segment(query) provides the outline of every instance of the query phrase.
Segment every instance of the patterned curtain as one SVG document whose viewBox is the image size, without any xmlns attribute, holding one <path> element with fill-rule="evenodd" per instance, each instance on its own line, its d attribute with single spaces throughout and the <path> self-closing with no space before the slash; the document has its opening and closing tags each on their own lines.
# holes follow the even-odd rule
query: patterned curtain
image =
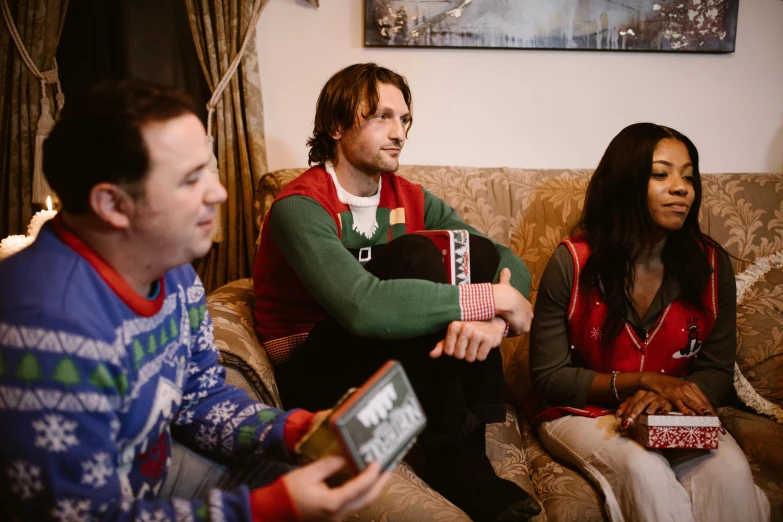
<svg viewBox="0 0 783 522">
<path fill-rule="evenodd" d="M 28 69 L 19 53 L 4 20 L 0 17 L 0 238 L 13 234 L 24 234 L 33 212 L 31 200 L 34 159 L 33 155 L 37 122 L 41 112 L 41 83 Z M 64 23 L 68 0 L 8 0 L 12 17 L 24 45 L 39 71 L 51 70 Z M 52 84 L 46 86 L 52 112 L 55 117 L 57 105 L 54 100 Z"/>
<path fill-rule="evenodd" d="M 266 150 L 264 139 L 263 112 L 257 56 L 251 42 L 235 74 L 226 88 L 215 111 L 214 130 L 218 168 L 221 180 L 228 192 L 228 199 L 220 208 L 224 237 L 222 241 L 214 244 L 210 252 L 195 264 L 208 293 L 228 282 L 251 276 L 255 254 L 255 239 L 258 233 L 253 218 L 253 196 L 255 184 L 267 169 Z M 254 2 L 247 0 L 186 0 L 191 28 L 201 64 L 209 87 L 213 91 L 239 50 L 248 28 Z"/>
</svg>

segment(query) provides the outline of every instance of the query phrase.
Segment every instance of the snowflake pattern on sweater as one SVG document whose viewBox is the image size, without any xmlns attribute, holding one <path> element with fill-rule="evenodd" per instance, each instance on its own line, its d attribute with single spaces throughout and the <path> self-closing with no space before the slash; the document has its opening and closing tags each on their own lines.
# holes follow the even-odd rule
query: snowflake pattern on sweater
<svg viewBox="0 0 783 522">
<path fill-rule="evenodd" d="M 209 456 L 240 459 L 263 453 L 287 457 L 283 436 L 287 414 L 258 403 L 241 390 L 225 383 L 225 371 L 219 364 L 204 289 L 190 265 L 172 270 L 162 278 L 158 303 L 149 313 L 140 313 L 133 301 L 106 281 L 105 270 L 55 234 L 52 226 L 45 226 L 32 246 L 0 263 L 0 424 L 6 427 L 0 447 L 0 513 L 21 520 L 87 521 L 92 520 L 152 521 L 197 520 L 250 520 L 248 492 L 244 486 L 235 492 L 211 491 L 207 501 L 160 501 L 155 499 L 166 477 L 171 452 L 172 428 L 180 441 Z"/>
</svg>

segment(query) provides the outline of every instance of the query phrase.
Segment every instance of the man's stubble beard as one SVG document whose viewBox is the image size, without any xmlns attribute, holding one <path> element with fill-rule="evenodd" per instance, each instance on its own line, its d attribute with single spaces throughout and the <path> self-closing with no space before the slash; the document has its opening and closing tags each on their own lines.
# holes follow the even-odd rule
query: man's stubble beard
<svg viewBox="0 0 783 522">
<path fill-rule="evenodd" d="M 383 150 L 378 150 L 376 153 L 369 157 L 360 153 L 353 158 L 349 156 L 345 158 L 350 165 L 355 169 L 370 177 L 387 172 L 395 173 L 399 168 L 399 152 L 396 158 L 386 158 Z"/>
<path fill-rule="evenodd" d="M 383 152 L 379 152 L 375 159 L 373 166 L 374 170 L 380 173 L 385 172 L 396 172 L 399 167 L 399 156 L 395 159 L 388 159 L 388 160 L 383 157 Z"/>
</svg>

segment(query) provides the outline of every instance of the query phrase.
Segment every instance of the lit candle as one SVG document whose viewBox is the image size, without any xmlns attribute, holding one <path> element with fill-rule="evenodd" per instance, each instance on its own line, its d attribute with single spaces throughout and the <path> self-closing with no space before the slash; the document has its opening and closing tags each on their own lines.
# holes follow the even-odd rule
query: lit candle
<svg viewBox="0 0 783 522">
<path fill-rule="evenodd" d="M 52 209 L 51 197 L 47 195 L 47 210 L 42 210 L 36 213 L 32 218 L 27 230 L 27 235 L 35 238 L 46 221 L 50 220 L 58 213 Z"/>
<path fill-rule="evenodd" d="M 22 235 L 12 235 L 5 238 L 0 241 L 0 260 L 10 256 L 30 245 L 34 241 L 33 237 Z"/>
</svg>

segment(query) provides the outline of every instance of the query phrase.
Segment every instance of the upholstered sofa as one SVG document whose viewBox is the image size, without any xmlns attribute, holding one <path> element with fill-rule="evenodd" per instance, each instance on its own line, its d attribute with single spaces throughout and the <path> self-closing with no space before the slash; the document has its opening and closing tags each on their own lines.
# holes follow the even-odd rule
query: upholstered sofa
<svg viewBox="0 0 783 522">
<path fill-rule="evenodd" d="M 783 174 L 703 175 L 704 197 L 701 220 L 704 229 L 734 254 L 739 293 L 736 389 L 720 408 L 721 417 L 748 457 L 756 482 L 770 498 L 773 520 L 783 521 L 783 345 L 783 252 L 783 225 Z M 552 252 L 579 217 L 590 170 L 538 170 L 407 166 L 400 169 L 400 175 L 421 184 L 456 208 L 465 221 L 496 240 L 509 246 L 525 261 L 532 274 L 532 302 L 535 298 L 541 274 Z M 541 445 L 532 429 L 516 411 L 520 411 L 529 388 L 528 336 L 505 340 L 502 349 L 509 407 L 506 422 L 487 427 L 487 451 L 499 476 L 513 480 L 535 495 L 545 509 L 535 520 L 605 520 L 602 495 L 579 473 L 555 461 Z M 270 362 L 254 332 L 252 281 L 248 278 L 223 286 L 209 296 L 208 305 L 229 381 L 246 389 L 266 403 L 281 406 Z M 428 487 L 415 449 L 396 470 L 383 498 L 350 519 L 381 521 L 469 520 L 466 515 Z M 257 186 L 255 205 L 258 230 L 276 193 L 303 170 L 281 170 L 264 176 Z"/>
</svg>

